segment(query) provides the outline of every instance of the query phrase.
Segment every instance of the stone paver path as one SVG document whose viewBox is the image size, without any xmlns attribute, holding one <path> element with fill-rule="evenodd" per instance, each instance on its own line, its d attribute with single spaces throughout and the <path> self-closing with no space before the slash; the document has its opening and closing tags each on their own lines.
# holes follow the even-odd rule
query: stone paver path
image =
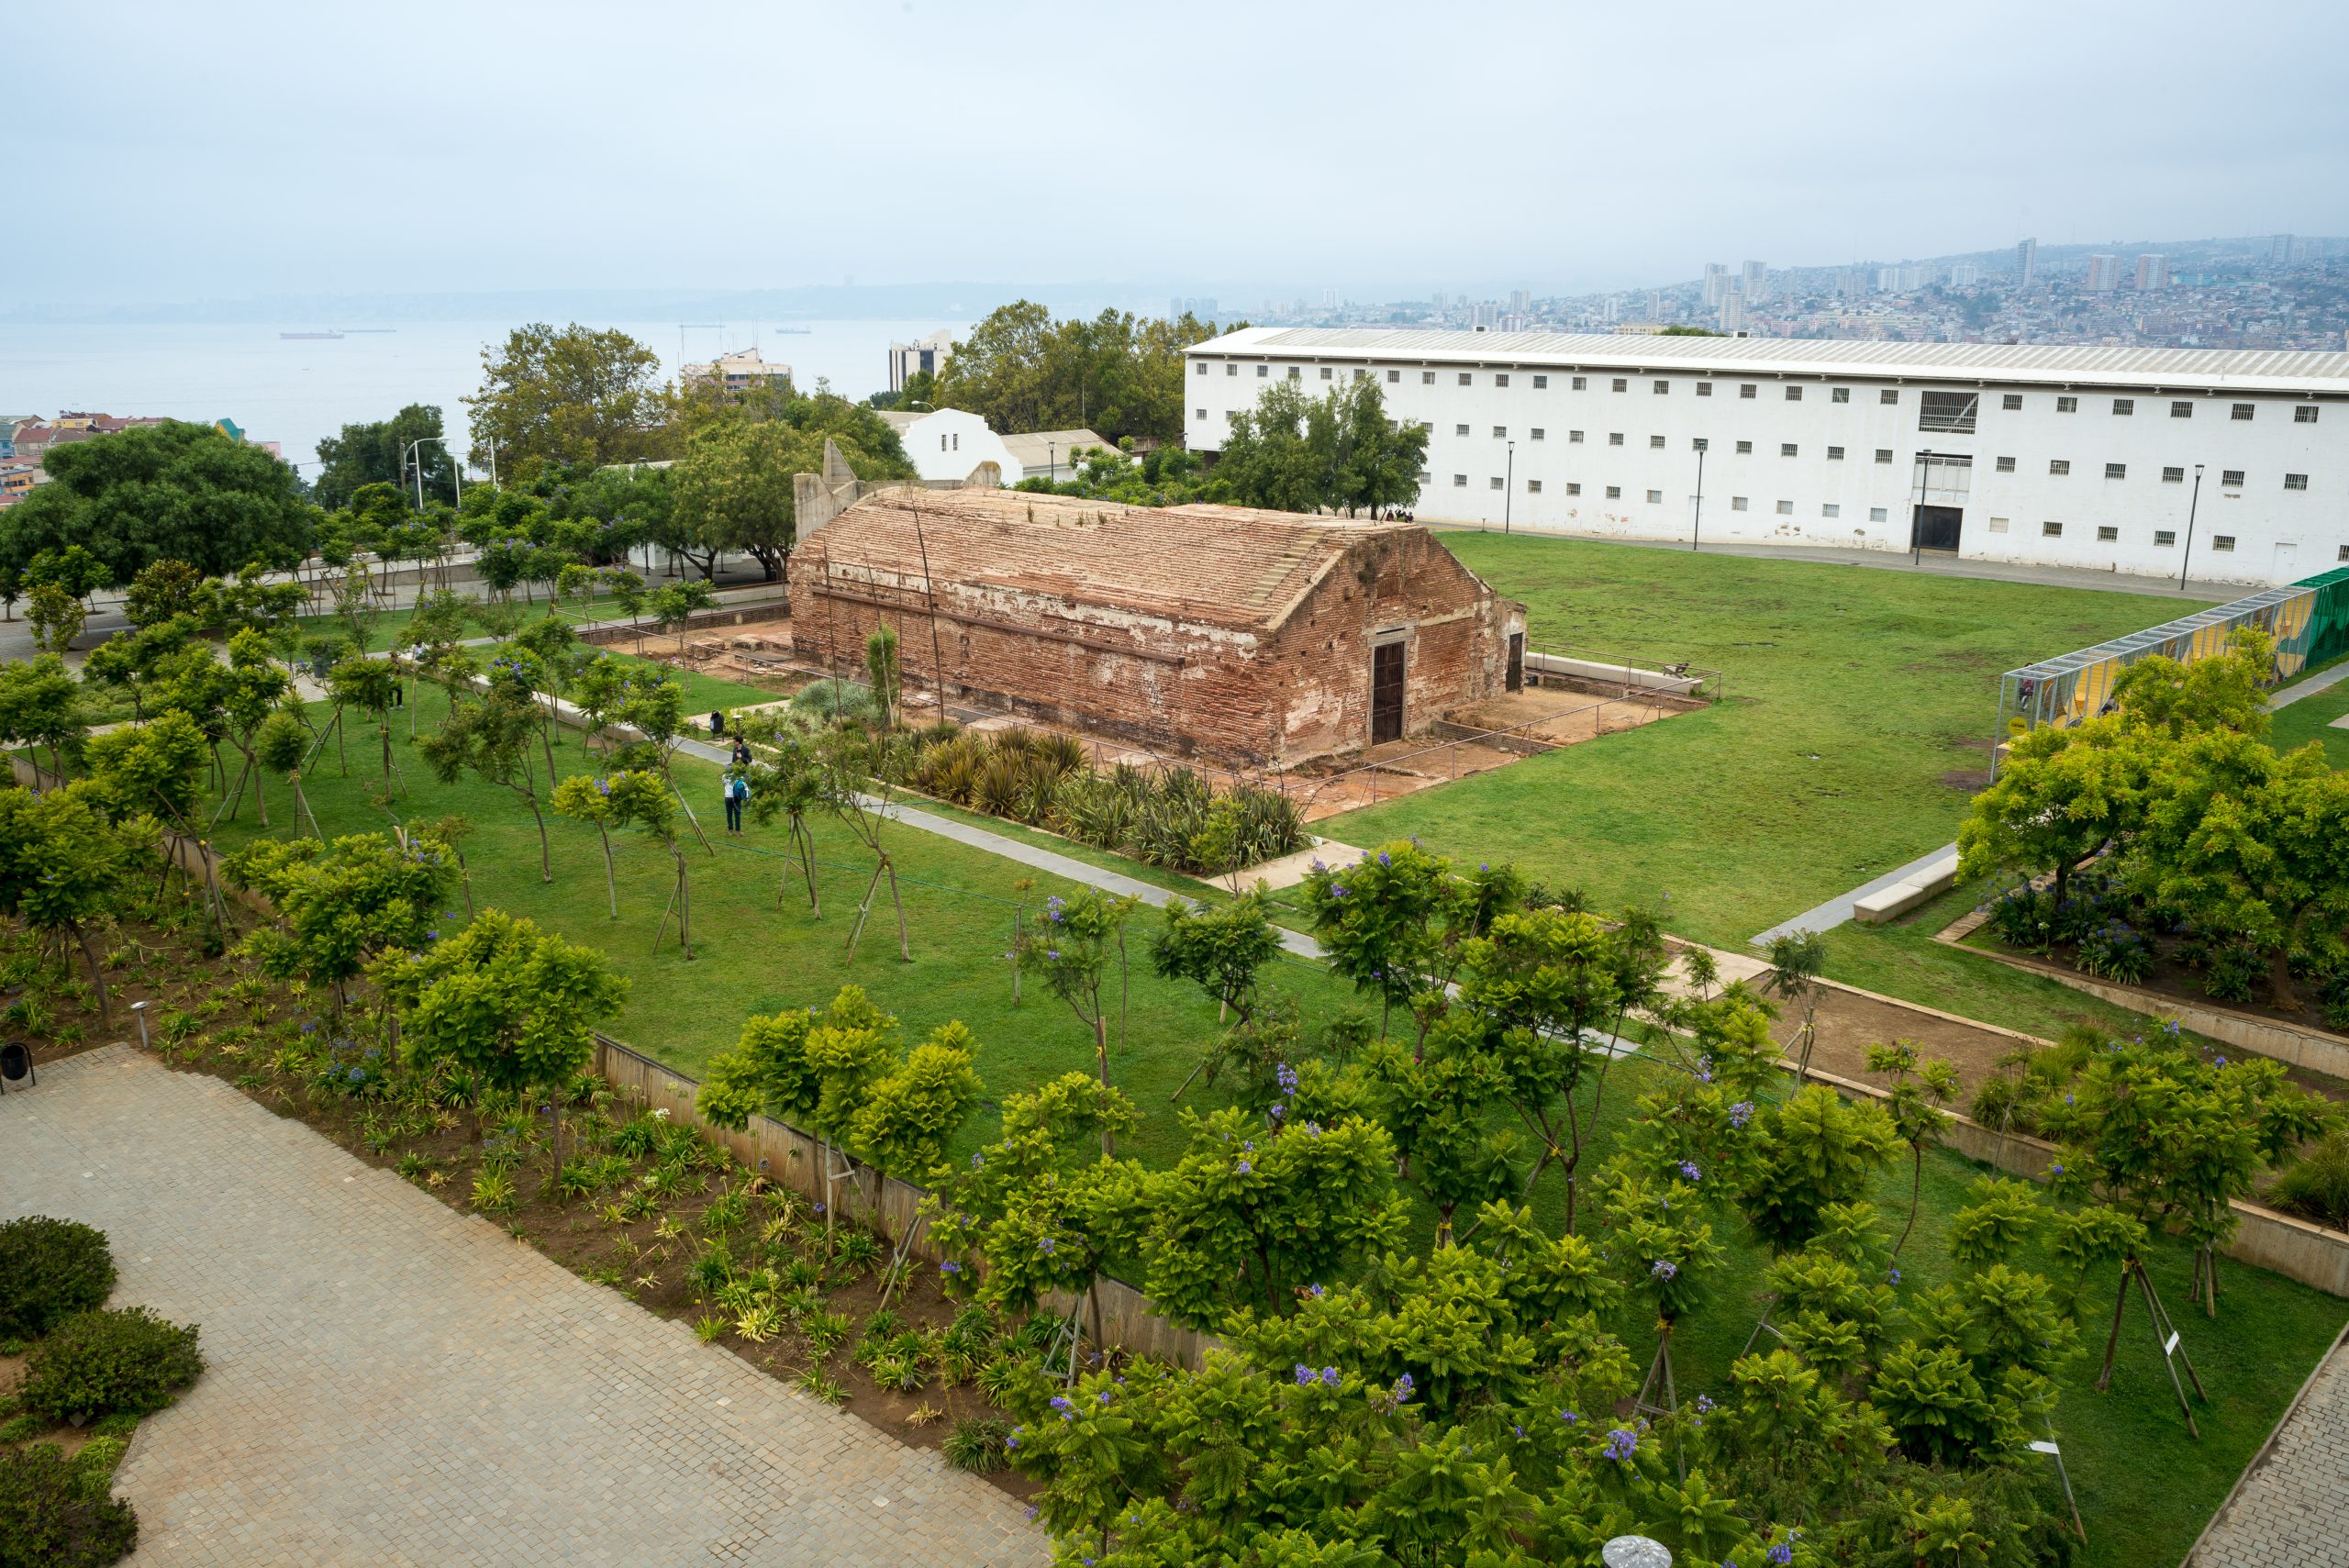
<svg viewBox="0 0 2349 1568">
<path fill-rule="evenodd" d="M 2188 1561 L 2188 1568 L 2329 1568 L 2349 1561 L 2349 1343 L 2339 1343 L 2285 1418 L 2268 1447 L 2254 1462 L 2232 1497 L 2206 1530 Z"/>
<path fill-rule="evenodd" d="M 39 1088 L 0 1098 L 0 1217 L 40 1213 L 83 1220 L 109 1232 L 120 1273 L 117 1297 L 200 1326 L 209 1370 L 181 1403 L 145 1422 L 117 1479 L 142 1521 L 137 1566 L 344 1564 L 995 1564 L 1046 1562 L 1045 1539 L 1001 1491 L 795 1391 L 551 1261 L 206 1076 L 173 1073 L 119 1045 L 42 1067 Z"/>
</svg>

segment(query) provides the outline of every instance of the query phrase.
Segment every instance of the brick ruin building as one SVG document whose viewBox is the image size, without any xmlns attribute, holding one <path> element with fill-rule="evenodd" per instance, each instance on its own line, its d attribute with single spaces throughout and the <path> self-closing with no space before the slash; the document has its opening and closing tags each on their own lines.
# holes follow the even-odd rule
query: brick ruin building
<svg viewBox="0 0 2349 1568">
<path fill-rule="evenodd" d="M 895 629 L 908 690 L 931 690 L 942 662 L 948 696 L 1129 740 L 1163 752 L 1252 765 L 1282 765 L 1421 732 L 1449 711 L 1521 685 L 1525 606 L 1500 597 L 1420 526 L 1202 505 L 1157 509 L 998 489 L 863 484 L 828 461 L 826 474 L 798 476 L 799 541 L 790 563 L 793 638 L 797 659 L 818 668 L 861 673 L 867 637 L 883 623 Z"/>
</svg>

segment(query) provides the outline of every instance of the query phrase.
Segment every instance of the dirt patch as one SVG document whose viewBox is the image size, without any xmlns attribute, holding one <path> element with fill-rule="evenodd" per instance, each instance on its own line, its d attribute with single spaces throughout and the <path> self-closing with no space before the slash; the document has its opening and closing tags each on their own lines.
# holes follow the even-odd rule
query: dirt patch
<svg viewBox="0 0 2349 1568">
<path fill-rule="evenodd" d="M 2003 1058 L 2023 1047 L 2023 1041 L 1978 1025 L 1952 1020 L 1833 988 L 1821 987 L 1814 1021 L 1816 1036 L 1811 1065 L 1837 1075 L 1882 1087 L 1882 1080 L 1866 1068 L 1867 1048 L 1902 1039 L 1916 1042 L 1922 1056 L 1950 1060 L 1965 1085 L 1961 1106 L 1983 1083 L 1998 1074 Z M 1801 1024 L 1800 1008 L 1788 1006 L 1774 1024 L 1773 1034 L 1782 1046 L 1790 1046 Z"/>
<path fill-rule="evenodd" d="M 1977 793 L 1987 787 L 1991 781 L 1991 773 L 1987 769 L 1950 769 L 1939 774 L 1939 781 L 1943 786 L 1970 795 Z"/>
</svg>

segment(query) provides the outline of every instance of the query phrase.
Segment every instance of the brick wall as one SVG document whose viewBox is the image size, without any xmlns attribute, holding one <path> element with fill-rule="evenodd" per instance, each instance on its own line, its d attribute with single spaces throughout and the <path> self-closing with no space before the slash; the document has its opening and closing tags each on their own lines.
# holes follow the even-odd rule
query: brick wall
<svg viewBox="0 0 2349 1568">
<path fill-rule="evenodd" d="M 791 584 L 795 654 L 805 663 L 854 673 L 863 666 L 865 639 L 882 623 L 896 630 L 907 683 L 927 687 L 941 662 L 952 696 L 1133 741 L 1163 751 L 1252 763 L 1286 762 L 1368 742 L 1372 641 L 1381 631 L 1406 628 L 1406 730 L 1423 731 L 1446 711 L 1500 689 L 1508 632 L 1523 628 L 1523 607 L 1499 598 L 1428 533 L 1366 539 L 1345 554 L 1267 636 L 981 582 L 937 584 L 937 652 L 933 656 L 930 599 L 918 573 L 863 566 L 835 575 L 803 558 Z"/>
</svg>

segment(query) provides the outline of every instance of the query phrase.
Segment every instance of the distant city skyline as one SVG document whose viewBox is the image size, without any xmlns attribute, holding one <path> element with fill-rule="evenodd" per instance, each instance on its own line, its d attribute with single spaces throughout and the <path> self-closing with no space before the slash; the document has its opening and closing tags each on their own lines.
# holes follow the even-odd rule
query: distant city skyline
<svg viewBox="0 0 2349 1568">
<path fill-rule="evenodd" d="M 0 309 L 310 295 L 698 288 L 978 277 L 1019 289 L 1099 284 L 1154 311 L 1170 296 L 1410 297 L 1440 284 L 1495 297 L 1653 286 L 1714 259 L 1901 260 L 2026 237 L 2349 231 L 2349 103 L 2332 75 L 2349 43 L 2349 6 L 2248 0 L 2219 28 L 2186 0 L 2143 0 L 2119 28 L 2101 11 L 1991 1 L 1954 13 L 1822 2 L 1768 28 L 1728 0 L 1680 7 L 1664 46 L 1653 15 L 1594 5 L 1476 4 L 1438 17 L 1394 0 L 1336 10 L 1203 2 L 1184 15 L 1182 66 L 1157 15 L 1036 0 L 783 9 L 736 3 L 655 13 L 604 3 L 483 6 L 419 0 L 395 17 L 266 0 L 206 9 L 130 1 L 104 8 L 35 7 L 12 21 L 0 133 L 29 170 L 0 272 Z M 1691 79 L 1737 83 L 1733 111 L 1696 113 L 1658 90 Z M 1126 150 L 1164 147 L 1164 158 L 1121 172 Z M 1364 122 L 1311 111 L 1360 102 Z M 883 83 L 921 82 L 911 102 Z"/>
</svg>

